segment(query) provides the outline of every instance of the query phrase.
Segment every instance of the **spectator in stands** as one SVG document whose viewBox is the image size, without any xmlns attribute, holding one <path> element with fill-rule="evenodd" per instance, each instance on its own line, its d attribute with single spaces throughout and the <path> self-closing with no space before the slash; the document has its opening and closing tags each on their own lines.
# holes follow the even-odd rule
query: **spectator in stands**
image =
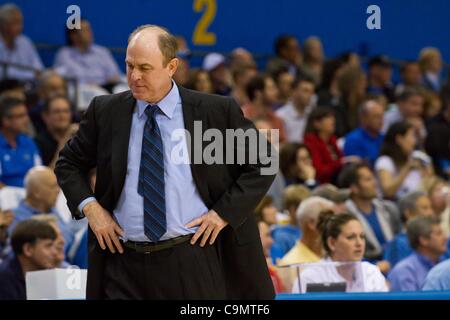
<svg viewBox="0 0 450 320">
<path fill-rule="evenodd" d="M 25 178 L 25 183 L 26 195 L 24 200 L 20 203 L 18 207 L 13 210 L 15 217 L 14 221 L 9 229 L 11 233 L 17 223 L 27 219 L 39 214 L 51 214 L 57 218 L 59 227 L 65 239 L 65 250 L 69 247 L 73 240 L 73 233 L 64 222 L 55 207 L 55 206 L 60 189 L 57 183 L 56 176 L 50 168 L 41 166 L 38 166 L 30 169 Z"/>
<path fill-rule="evenodd" d="M 307 123 L 308 117 L 314 107 L 312 99 L 315 91 L 315 86 L 313 78 L 304 76 L 305 77 L 296 78 L 292 84 L 292 97 L 290 101 L 276 111 L 276 115 L 282 119 L 286 130 L 287 140 L 289 142 L 302 142 L 303 140 L 305 128 Z"/>
<path fill-rule="evenodd" d="M 173 77 L 174 81 L 181 86 L 185 86 L 188 79 L 190 68 L 190 64 L 189 60 L 191 56 L 191 53 L 187 45 L 185 38 L 179 35 L 175 37 L 177 42 L 177 51 L 176 55 L 178 59 L 179 63 L 178 62 L 178 67 Z"/>
<path fill-rule="evenodd" d="M 288 103 L 291 98 L 292 94 L 292 84 L 295 79 L 293 75 L 289 72 L 288 67 L 280 67 L 280 69 L 276 70 L 272 73 L 272 77 L 278 89 L 278 99 L 276 104 L 273 110 L 276 110 Z"/>
<path fill-rule="evenodd" d="M 379 155 L 384 138 L 384 136 L 381 132 L 383 121 L 384 110 L 381 104 L 374 100 L 368 100 L 363 103 L 359 109 L 360 126 L 345 136 L 344 153 L 345 156 L 357 156 L 361 159 L 369 163 L 373 167 L 374 164 Z"/>
<path fill-rule="evenodd" d="M 119 82 L 122 74 L 117 64 L 108 49 L 94 43 L 93 33 L 89 21 L 81 19 L 81 29 L 66 29 L 67 46 L 60 48 L 55 57 L 54 66 L 59 74 L 68 78 L 75 78 L 78 82 L 103 86 L 111 86 Z"/>
<path fill-rule="evenodd" d="M 418 158 L 412 155 L 416 144 L 416 139 L 413 126 L 405 122 L 398 122 L 391 126 L 386 135 L 380 152 L 380 156 L 375 163 L 375 170 L 377 174 L 384 197 L 392 199 L 399 198 L 410 192 L 422 189 L 423 180 L 427 177 L 432 176 L 432 169 L 430 164 L 425 161 L 427 156 Z"/>
<path fill-rule="evenodd" d="M 439 224 L 439 220 L 434 217 L 421 217 L 419 216 L 411 220 L 407 226 L 407 233 L 410 245 L 414 251 L 411 255 L 399 262 L 394 268 L 388 276 L 388 279 L 391 283 L 391 291 L 417 291 L 422 289 L 426 277 L 429 271 L 440 261 L 440 257 L 447 251 L 447 240 Z"/>
<path fill-rule="evenodd" d="M 71 265 L 65 261 L 65 242 L 64 237 L 59 227 L 57 218 L 55 216 L 46 214 L 36 214 L 31 219 L 45 222 L 49 224 L 54 230 L 57 236 L 54 242 L 55 255 L 54 258 L 53 268 L 67 268 Z"/>
<path fill-rule="evenodd" d="M 447 180 L 450 178 L 450 85 L 442 89 L 442 100 L 443 106 L 440 114 L 430 121 L 427 128 L 427 136 L 425 142 L 425 147 L 428 154 L 432 157 L 435 170 L 438 175 Z"/>
<path fill-rule="evenodd" d="M 243 115 L 252 121 L 257 118 L 266 120 L 271 125 L 272 129 L 279 129 L 279 141 L 280 145 L 284 144 L 286 140 L 286 134 L 283 120 L 278 117 L 272 110 L 272 106 L 276 102 L 278 91 L 272 78 L 268 76 L 262 76 L 258 75 L 250 79 L 246 89 L 250 102 L 242 107 Z"/>
<path fill-rule="evenodd" d="M 230 95 L 232 89 L 231 87 L 232 79 L 230 71 L 226 63 L 226 58 L 221 54 L 215 52 L 207 54 L 203 60 L 202 69 L 208 72 L 210 77 L 213 89 L 213 93 L 221 95 Z"/>
<path fill-rule="evenodd" d="M 420 144 L 426 136 L 426 131 L 424 122 L 422 118 L 424 107 L 424 101 L 423 91 L 418 88 L 406 88 L 397 98 L 397 103 L 385 113 L 383 127 L 383 133 L 386 133 L 387 131 L 394 122 L 406 121 L 413 125 L 417 140 L 417 144 Z"/>
<path fill-rule="evenodd" d="M 325 210 L 331 210 L 333 206 L 333 202 L 324 198 L 313 196 L 303 201 L 298 208 L 296 214 L 296 218 L 299 227 L 302 233 L 301 239 L 297 241 L 295 245 L 277 264 L 281 266 L 302 263 L 318 262 L 323 256 L 323 249 L 321 241 L 321 234 L 317 226 L 320 213 Z"/>
<path fill-rule="evenodd" d="M 56 95 L 47 100 L 47 102 L 42 109 L 42 116 L 46 126 L 45 130 L 38 134 L 35 139 L 35 143 L 39 148 L 44 165 L 53 168 L 57 160 L 59 151 L 63 148 L 65 144 L 75 133 L 78 129 L 78 124 L 71 124 L 72 115 L 70 103 L 66 97 L 62 95 Z"/>
<path fill-rule="evenodd" d="M 436 217 L 440 219 L 443 232 L 448 238 L 450 235 L 450 185 L 441 179 L 436 179 L 432 185 L 430 186 L 428 195 L 431 202 L 432 209 Z"/>
<path fill-rule="evenodd" d="M 42 164 L 38 149 L 32 139 L 26 135 L 29 129 L 30 123 L 26 107 L 23 101 L 16 98 L 6 97 L 0 97 L 0 188 L 5 186 L 23 187 L 23 180 L 28 170 L 34 166 Z"/>
<path fill-rule="evenodd" d="M 269 271 L 274 287 L 276 293 L 280 293 L 284 291 L 283 283 L 276 271 L 272 262 L 272 259 L 270 255 L 272 244 L 273 246 L 273 239 L 272 239 L 269 225 L 265 222 L 261 220 L 258 221 L 258 226 L 263 252 L 267 262 Z"/>
<path fill-rule="evenodd" d="M 420 66 L 417 61 L 408 61 L 403 63 L 400 68 L 400 72 L 401 82 L 397 85 L 395 89 L 395 93 L 397 96 L 403 92 L 407 87 L 420 87 L 422 84 L 422 78 Z"/>
<path fill-rule="evenodd" d="M 295 36 L 294 35 L 281 35 L 276 38 L 274 46 L 276 56 L 269 61 L 266 67 L 266 73 L 271 74 L 277 70 L 281 67 L 287 67 L 290 73 L 295 77 L 299 76 L 301 73 L 301 68 L 303 60 L 300 46 Z"/>
<path fill-rule="evenodd" d="M 311 152 L 312 162 L 317 174 L 317 180 L 321 183 L 333 182 L 342 166 L 343 160 L 343 156 L 341 151 L 337 144 L 337 138 L 335 135 L 335 118 L 332 110 L 324 107 L 317 107 L 310 113 L 305 132 L 304 142 L 310 151 Z"/>
<path fill-rule="evenodd" d="M 263 221 L 269 225 L 270 226 L 274 225 L 280 222 L 280 221 L 277 208 L 274 205 L 273 199 L 269 196 L 265 195 L 258 205 L 254 210 L 254 213 L 257 219 Z"/>
<path fill-rule="evenodd" d="M 234 85 L 232 90 L 231 95 L 236 101 L 240 106 L 242 106 L 250 102 L 246 92 L 246 88 L 250 80 L 258 74 L 258 70 L 256 64 L 252 63 L 245 63 L 241 62 L 243 63 L 237 64 L 235 62 L 235 66 L 232 70 L 232 74 Z"/>
<path fill-rule="evenodd" d="M 422 71 L 423 83 L 426 88 L 435 92 L 439 92 L 443 83 L 442 79 L 441 74 L 443 63 L 441 54 L 438 48 L 430 47 L 426 47 L 421 50 L 419 56 L 419 63 Z"/>
<path fill-rule="evenodd" d="M 392 66 L 391 62 L 387 56 L 383 55 L 379 55 L 371 58 L 368 63 L 368 86 L 367 91 L 372 94 L 379 95 L 383 95 L 387 98 L 389 102 L 395 102 L 395 94 L 393 85 L 391 81 L 392 75 Z"/>
<path fill-rule="evenodd" d="M 444 290 L 450 290 L 450 259 L 448 259 L 442 262 L 441 262 L 431 269 L 428 274 L 423 285 L 422 290 L 426 291 L 427 290 L 433 291 Z"/>
<path fill-rule="evenodd" d="M 0 78 L 8 78 L 22 80 L 33 80 L 38 72 L 39 72 L 43 69 L 43 65 L 39 56 L 33 44 L 29 38 L 22 34 L 23 28 L 23 16 L 20 8 L 13 4 L 9 3 L 1 6 L 0 9 L 0 61 L 6 62 L 8 64 L 16 64 L 16 66 L 8 66 L 6 73 L 1 73 Z"/>
<path fill-rule="evenodd" d="M 339 105 L 334 108 L 336 120 L 336 135 L 340 137 L 345 135 L 351 130 L 355 129 L 359 125 L 358 120 L 358 109 L 366 98 L 367 77 L 360 67 L 350 65 L 342 68 L 337 79 L 338 91 L 340 95 L 339 101 Z"/>
<path fill-rule="evenodd" d="M 401 229 L 401 224 L 398 211 L 395 205 L 383 200 L 377 196 L 377 181 L 370 167 L 367 164 L 361 163 L 348 166 L 344 169 L 339 178 L 340 185 L 349 188 L 351 192 L 350 199 L 346 201 L 346 206 L 350 213 L 354 214 L 359 220 L 363 226 L 366 239 L 366 251 L 364 255 L 366 259 L 378 261 L 382 259 L 383 251 L 386 245 Z M 383 271 L 387 271 L 388 267 L 384 266 Z"/>
<path fill-rule="evenodd" d="M 211 94 L 213 91 L 212 84 L 210 78 L 209 73 L 203 70 L 199 69 L 192 69 L 189 73 L 188 79 L 186 83 L 186 88 L 202 92 Z"/>
<path fill-rule="evenodd" d="M 229 66 L 230 64 L 230 69 L 233 70 L 237 68 L 241 65 L 255 65 L 255 62 L 253 56 L 249 51 L 244 48 L 240 47 L 233 49 L 230 56 L 230 61 Z"/>
<path fill-rule="evenodd" d="M 430 200 L 424 192 L 416 191 L 408 194 L 399 200 L 399 208 L 404 228 L 401 233 L 397 234 L 387 245 L 384 254 L 384 259 L 388 261 L 393 268 L 399 261 L 404 259 L 412 253 L 412 250 L 410 246 L 406 232 L 406 224 L 416 216 L 433 216 L 433 212 Z"/>
<path fill-rule="evenodd" d="M 284 190 L 283 197 L 283 205 L 285 213 L 289 216 L 289 223 L 282 225 L 278 225 L 272 229 L 271 234 L 274 241 L 274 246 L 277 248 L 272 255 L 273 260 L 276 261 L 284 256 L 288 251 L 292 249 L 301 235 L 298 222 L 297 223 L 296 213 L 298 206 L 310 195 L 310 191 L 306 187 L 299 185 L 291 185 Z M 279 256 L 273 255 L 279 253 Z"/>
<path fill-rule="evenodd" d="M 13 97 L 21 100 L 24 101 L 26 100 L 25 89 L 24 85 L 21 81 L 14 79 L 4 79 L 0 80 L 0 96 L 4 96 Z"/>
<path fill-rule="evenodd" d="M 316 178 L 316 171 L 312 164 L 311 154 L 307 146 L 303 144 L 295 143 L 287 143 L 281 148 L 280 155 L 280 169 L 287 185 L 296 184 L 300 184 L 312 189 L 318 185 Z"/>
<path fill-rule="evenodd" d="M 0 266 L 0 300 L 26 300 L 25 275 L 27 272 L 53 268 L 55 256 L 54 241 L 57 237 L 57 235 L 53 228 L 46 222 L 29 219 L 19 223 L 14 230 L 11 237 L 11 244 L 14 254 L 10 255 Z"/>
<path fill-rule="evenodd" d="M 322 71 L 325 57 L 321 40 L 318 37 L 312 36 L 306 39 L 303 44 L 303 61 L 304 59 L 303 69 L 305 73 L 311 75 L 314 80 L 316 86 L 319 86 L 321 82 Z"/>
<path fill-rule="evenodd" d="M 317 224 L 317 228 L 321 234 L 322 245 L 326 253 L 326 258 L 321 262 L 328 263 L 333 262 L 350 263 L 348 262 L 360 263 L 359 268 L 353 264 L 342 264 L 338 266 L 331 264 L 317 268 L 312 265 L 303 270 L 300 275 L 301 283 L 301 292 L 306 292 L 307 283 L 319 283 L 342 282 L 346 282 L 346 292 L 386 292 L 388 289 L 385 278 L 376 266 L 367 262 L 362 262 L 365 249 L 365 236 L 363 227 L 358 219 L 353 215 L 348 213 L 336 214 L 329 210 L 320 213 Z M 293 292 L 299 292 L 300 288 L 297 281 L 293 287 Z"/>
<path fill-rule="evenodd" d="M 11 249 L 8 242 L 9 240 L 8 233 L 8 229 L 14 219 L 14 213 L 10 210 L 0 210 L 0 265 L 5 257 L 9 254 L 10 249 Z"/>
<path fill-rule="evenodd" d="M 318 186 L 312 190 L 311 195 L 314 196 L 318 196 L 328 200 L 332 201 L 334 205 L 333 204 L 332 210 L 336 213 L 348 212 L 345 202 L 349 199 L 350 195 L 350 190 L 345 188 L 341 189 L 337 188 L 334 184 L 326 183 Z"/>
<path fill-rule="evenodd" d="M 37 83 L 37 88 L 38 100 L 36 104 L 29 109 L 29 115 L 34 127 L 36 133 L 42 132 L 46 127 L 44 120 L 42 118 L 42 111 L 43 107 L 51 97 L 61 95 L 67 95 L 68 91 L 66 81 L 59 74 L 52 70 L 47 70 L 42 73 L 39 77 Z"/>
<path fill-rule="evenodd" d="M 345 62 L 341 59 L 330 59 L 324 63 L 321 77 L 322 81 L 318 91 L 318 99 L 317 104 L 321 106 L 327 106 L 333 109 L 340 106 L 340 95 L 338 83 L 338 79 L 344 68 Z"/>
</svg>

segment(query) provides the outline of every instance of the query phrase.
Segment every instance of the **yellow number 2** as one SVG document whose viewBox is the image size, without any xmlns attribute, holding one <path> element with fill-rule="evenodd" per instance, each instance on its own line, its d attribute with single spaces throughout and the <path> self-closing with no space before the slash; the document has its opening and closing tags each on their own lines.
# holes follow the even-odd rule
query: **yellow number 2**
<svg viewBox="0 0 450 320">
<path fill-rule="evenodd" d="M 194 45 L 216 45 L 216 33 L 206 31 L 214 19 L 216 14 L 217 8 L 216 0 L 194 0 L 193 6 L 194 12 L 201 12 L 206 6 L 206 8 L 203 14 L 195 27 L 192 40 Z"/>
</svg>

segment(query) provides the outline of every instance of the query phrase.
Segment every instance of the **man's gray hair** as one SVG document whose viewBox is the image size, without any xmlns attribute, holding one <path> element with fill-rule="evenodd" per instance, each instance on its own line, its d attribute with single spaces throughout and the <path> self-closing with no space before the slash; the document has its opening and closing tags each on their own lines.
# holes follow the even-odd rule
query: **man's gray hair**
<svg viewBox="0 0 450 320">
<path fill-rule="evenodd" d="M 8 23 L 12 14 L 17 12 L 21 13 L 21 9 L 16 5 L 12 3 L 8 3 L 1 6 L 0 7 L 0 28 L 3 28 L 4 25 Z"/>
<path fill-rule="evenodd" d="M 307 220 L 312 219 L 318 219 L 320 212 L 327 209 L 331 209 L 334 204 L 333 202 L 327 199 L 317 196 L 313 196 L 304 200 L 298 207 L 296 212 L 296 216 L 298 223 L 301 227 Z"/>
<path fill-rule="evenodd" d="M 427 195 L 423 192 L 419 191 L 414 191 L 416 192 L 411 192 L 406 195 L 402 198 L 399 201 L 398 205 L 402 220 L 405 222 L 406 220 L 406 212 L 407 210 L 411 211 L 415 211 L 416 209 L 416 204 L 418 199 Z"/>
<path fill-rule="evenodd" d="M 407 225 L 407 234 L 409 242 L 411 246 L 414 250 L 418 249 L 420 245 L 420 237 L 424 237 L 426 238 L 430 237 L 432 230 L 432 225 L 440 225 L 440 221 L 437 217 L 431 216 L 418 216 L 409 221 Z"/>
</svg>

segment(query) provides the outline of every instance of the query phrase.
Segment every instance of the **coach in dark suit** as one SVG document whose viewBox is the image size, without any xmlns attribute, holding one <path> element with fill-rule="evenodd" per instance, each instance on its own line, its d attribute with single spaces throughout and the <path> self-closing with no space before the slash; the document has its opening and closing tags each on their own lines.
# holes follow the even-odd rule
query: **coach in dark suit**
<svg viewBox="0 0 450 320">
<path fill-rule="evenodd" d="M 244 118 L 239 107 L 232 99 L 195 92 L 177 86 L 172 79 L 178 64 L 175 38 L 161 27 L 147 25 L 138 28 L 130 36 L 126 55 L 127 75 L 130 91 L 93 99 L 74 138 L 70 140 L 61 152 L 55 171 L 75 219 L 87 217 L 89 224 L 89 267 L 87 289 L 87 299 L 273 299 L 274 291 L 262 251 L 258 230 L 251 212 L 271 185 L 274 175 L 262 174 L 263 165 L 261 161 L 253 162 L 247 161 L 231 164 L 226 161 L 229 149 L 223 146 L 223 163 L 196 162 L 194 155 L 206 151 L 207 143 L 196 140 L 194 122 L 201 123 L 201 133 L 211 128 L 225 136 L 226 129 L 256 130 L 251 122 Z M 175 155 L 184 145 L 188 151 L 188 163 L 174 161 Z M 90 170 L 95 167 L 97 171 L 95 192 L 91 191 L 87 177 Z M 248 153 L 250 143 L 244 143 L 243 149 Z M 234 150 L 241 149 L 242 144 L 234 143 Z M 180 140 L 172 139 L 175 131 Z"/>
</svg>

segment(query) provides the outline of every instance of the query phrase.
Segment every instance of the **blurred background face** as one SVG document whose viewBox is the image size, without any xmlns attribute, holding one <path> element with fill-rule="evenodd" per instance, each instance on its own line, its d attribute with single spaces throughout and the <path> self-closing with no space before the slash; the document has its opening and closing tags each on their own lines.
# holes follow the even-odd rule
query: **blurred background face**
<svg viewBox="0 0 450 320">
<path fill-rule="evenodd" d="M 54 268 L 59 268 L 65 259 L 65 255 L 64 250 L 65 241 L 60 229 L 57 223 L 55 223 L 51 222 L 50 224 L 55 231 L 57 235 L 57 237 L 54 241 L 53 243 L 54 247 Z"/>
<path fill-rule="evenodd" d="M 301 81 L 297 86 L 293 92 L 293 93 L 292 97 L 295 105 L 299 106 L 304 107 L 309 105 L 312 97 L 314 94 L 314 88 L 315 88 L 313 83 L 305 81 Z"/>
<path fill-rule="evenodd" d="M 420 67 L 418 63 L 414 63 L 412 64 L 408 64 L 405 69 L 402 73 L 401 75 L 403 82 L 407 85 L 411 85 L 411 86 L 420 84 L 421 82 L 421 72 Z"/>
<path fill-rule="evenodd" d="M 25 105 L 18 105 L 10 110 L 10 112 L 3 120 L 4 127 L 15 134 L 27 133 L 29 129 L 30 120 L 28 114 L 27 109 Z"/>
<path fill-rule="evenodd" d="M 375 132 L 380 132 L 383 126 L 384 110 L 383 106 L 379 103 L 374 101 L 369 101 L 366 110 L 361 119 L 362 124 L 365 129 Z"/>
<path fill-rule="evenodd" d="M 202 71 L 198 73 L 196 80 L 195 87 L 198 91 L 206 93 L 212 93 L 212 86 L 209 75 L 207 72 Z"/>
<path fill-rule="evenodd" d="M 55 259 L 55 254 L 54 241 L 50 239 L 38 239 L 35 244 L 31 245 L 32 244 L 25 244 L 25 246 L 29 246 L 27 250 L 24 250 L 24 252 L 27 257 L 36 269 L 50 269 L 54 267 Z"/>
<path fill-rule="evenodd" d="M 39 179 L 39 185 L 35 185 L 32 190 L 33 196 L 39 203 L 44 204 L 48 211 L 55 206 L 58 195 L 60 190 L 55 174 L 51 171 L 47 171 L 40 174 Z"/>
<path fill-rule="evenodd" d="M 371 170 L 365 167 L 363 167 L 358 170 L 358 182 L 356 186 L 352 191 L 358 196 L 364 199 L 370 200 L 377 196 L 377 183 L 374 175 Z"/>
<path fill-rule="evenodd" d="M 331 115 L 322 119 L 315 121 L 315 125 L 316 129 L 319 133 L 325 134 L 329 136 L 333 135 L 335 131 L 335 117 Z"/>
<path fill-rule="evenodd" d="M 442 58 L 440 53 L 438 52 L 434 52 L 430 57 L 428 67 L 429 70 L 435 73 L 439 73 L 441 71 L 443 62 L 442 63 Z"/>
<path fill-rule="evenodd" d="M 388 66 L 376 65 L 375 65 L 370 68 L 370 72 L 371 78 L 380 83 L 384 85 L 389 84 L 391 80 L 392 74 L 392 68 Z"/>
<path fill-rule="evenodd" d="M 409 118 L 419 117 L 422 116 L 423 111 L 424 99 L 423 97 L 418 95 L 414 95 L 405 100 L 398 103 L 399 108 L 404 117 Z"/>
<path fill-rule="evenodd" d="M 419 197 L 416 201 L 414 213 L 415 215 L 426 216 L 432 216 L 434 213 L 432 208 L 430 198 L 429 200 L 428 196 L 421 196 L 423 197 Z"/>
<path fill-rule="evenodd" d="M 262 221 L 258 223 L 259 232 L 262 245 L 263 249 L 264 255 L 266 258 L 270 257 L 270 250 L 273 244 L 273 239 L 271 236 L 269 225 L 266 223 Z"/>
<path fill-rule="evenodd" d="M 286 47 L 284 47 L 281 51 L 281 53 L 282 57 L 289 61 L 290 63 L 295 64 L 299 63 L 301 60 L 301 52 L 300 47 L 298 42 L 296 38 L 291 38 L 287 43 Z"/>
<path fill-rule="evenodd" d="M 308 166 L 312 165 L 312 162 L 311 157 L 309 151 L 305 148 L 299 148 L 297 151 L 297 155 L 296 159 L 297 161 L 297 165 L 299 168 L 306 165 Z"/>
<path fill-rule="evenodd" d="M 443 183 L 438 183 L 431 191 L 430 195 L 430 199 L 433 210 L 435 214 L 439 216 L 446 208 L 447 207 L 447 203 L 450 203 L 450 201 L 449 186 Z"/>
<path fill-rule="evenodd" d="M 405 135 L 397 135 L 396 140 L 398 145 L 406 155 L 410 155 L 413 151 L 416 144 L 416 139 L 413 127 L 407 131 Z"/>
<path fill-rule="evenodd" d="M 284 72 L 278 76 L 277 83 L 277 85 L 279 92 L 280 99 L 288 99 L 291 95 L 292 90 L 291 87 L 294 80 L 294 76 L 288 72 Z"/>
<path fill-rule="evenodd" d="M 437 225 L 433 225 L 431 230 L 430 236 L 425 238 L 421 238 L 422 242 L 421 240 L 422 245 L 432 252 L 434 254 L 438 256 L 439 256 L 447 252 L 447 240 L 448 240 L 440 226 L 440 225 L 435 224 Z"/>
<path fill-rule="evenodd" d="M 276 103 L 278 95 L 278 90 L 274 82 L 270 77 L 266 77 L 265 80 L 265 85 L 263 95 L 263 103 L 266 105 L 272 105 Z"/>
<path fill-rule="evenodd" d="M 47 79 L 40 92 L 41 98 L 41 99 L 46 100 L 52 96 L 53 95 L 66 95 L 67 91 L 66 86 L 66 84 L 64 80 L 61 76 L 57 75 L 53 75 Z"/>
<path fill-rule="evenodd" d="M 23 29 L 23 17 L 21 12 L 19 11 L 14 11 L 9 18 L 9 20 L 5 25 L 3 30 L 2 31 L 6 36 L 11 38 L 14 39 L 22 33 Z"/>
<path fill-rule="evenodd" d="M 170 89 L 172 84 L 172 76 L 176 71 L 178 63 L 178 59 L 172 59 L 169 63 L 165 64 L 164 58 L 158 46 L 158 33 L 147 30 L 143 30 L 136 35 L 131 40 L 127 48 L 126 58 L 127 70 L 127 81 L 135 99 L 142 100 L 151 103 L 158 103 Z"/>
<path fill-rule="evenodd" d="M 93 42 L 93 35 L 91 27 L 89 22 L 85 20 L 82 20 L 80 24 L 81 29 L 73 31 L 70 35 L 73 43 L 76 47 L 86 48 L 90 46 Z"/>
<path fill-rule="evenodd" d="M 276 214 L 277 216 L 277 208 L 272 204 L 268 206 L 267 206 L 262 209 L 262 215 L 263 219 L 269 226 L 277 223 Z"/>
<path fill-rule="evenodd" d="M 43 114 L 44 121 L 49 129 L 53 130 L 64 131 L 68 129 L 71 123 L 72 114 L 71 113 L 71 108 L 69 102 L 63 98 L 53 99 L 50 105 L 48 112 Z"/>
<path fill-rule="evenodd" d="M 361 261 L 363 257 L 365 249 L 365 236 L 362 225 L 359 221 L 355 220 L 351 220 L 342 226 L 341 232 L 336 239 L 328 238 L 328 244 L 332 252 L 331 258 L 335 261 L 350 262 L 354 262 Z"/>
</svg>

